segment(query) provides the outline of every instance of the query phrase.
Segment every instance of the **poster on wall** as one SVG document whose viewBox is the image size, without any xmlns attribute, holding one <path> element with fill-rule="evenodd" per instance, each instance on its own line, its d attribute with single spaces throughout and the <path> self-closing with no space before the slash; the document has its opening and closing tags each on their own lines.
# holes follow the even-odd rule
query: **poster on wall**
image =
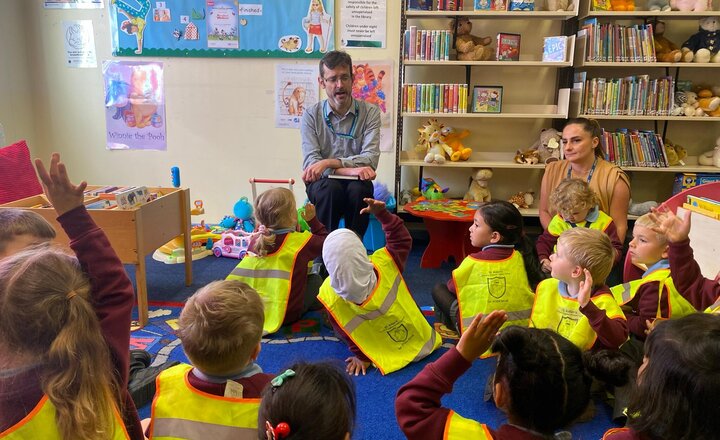
<svg viewBox="0 0 720 440">
<path fill-rule="evenodd" d="M 342 0 L 341 7 L 341 22 L 340 31 L 341 45 L 343 48 L 354 47 L 377 48 L 386 48 L 386 42 L 387 12 L 386 0 Z"/>
<path fill-rule="evenodd" d="M 334 0 L 228 0 L 175 0 L 169 1 L 133 0 L 114 0 L 110 6 L 111 29 L 114 56 L 146 56 L 209 57 L 304 58 L 321 58 L 325 52 L 334 50 Z"/>
<path fill-rule="evenodd" d="M 101 9 L 104 7 L 103 0 L 45 0 L 44 3 L 45 8 L 52 9 Z"/>
<path fill-rule="evenodd" d="M 73 21 L 63 21 L 64 40 L 67 66 L 77 68 L 96 68 L 97 66 L 92 20 L 77 20 Z"/>
<path fill-rule="evenodd" d="M 308 107 L 318 102 L 319 97 L 318 70 L 318 65 L 284 64 L 277 64 L 276 69 L 275 94 L 275 112 L 276 128 L 300 128 L 301 121 L 304 110 Z"/>
<path fill-rule="evenodd" d="M 367 61 L 353 64 L 353 83 L 352 94 L 355 99 L 362 100 L 377 105 L 381 112 L 380 147 L 380 152 L 392 152 L 396 133 L 393 127 L 394 104 L 392 96 L 393 60 Z"/>
<path fill-rule="evenodd" d="M 103 73 L 105 89 L 105 106 L 107 137 L 107 149 L 166 150 L 166 128 L 164 98 L 163 63 L 156 62 L 104 61 L 103 66 Z"/>
</svg>

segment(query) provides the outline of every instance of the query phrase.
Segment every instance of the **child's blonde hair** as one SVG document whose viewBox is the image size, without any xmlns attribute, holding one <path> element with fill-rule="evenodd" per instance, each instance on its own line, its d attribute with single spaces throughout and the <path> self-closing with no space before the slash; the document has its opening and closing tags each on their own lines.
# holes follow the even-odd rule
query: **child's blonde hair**
<svg viewBox="0 0 720 440">
<path fill-rule="evenodd" d="M 601 231 L 587 228 L 572 228 L 562 232 L 558 239 L 558 245 L 562 244 L 567 257 L 575 264 L 588 270 L 593 278 L 593 283 L 595 286 L 604 284 L 612 269 L 616 252 L 608 235 Z"/>
<path fill-rule="evenodd" d="M 56 235 L 54 228 L 42 217 L 38 214 L 32 211 L 17 209 L 2 209 L 0 212 L 0 254 L 4 253 L 7 246 L 16 236 L 25 235 L 29 235 L 45 241 L 50 241 L 54 239 Z"/>
<path fill-rule="evenodd" d="M 658 240 L 661 245 L 667 244 L 667 236 L 664 234 L 655 231 L 653 228 L 658 227 L 658 223 L 654 221 L 649 213 L 641 216 L 637 218 L 635 222 L 635 226 L 641 226 L 653 230 L 655 233 Z"/>
<path fill-rule="evenodd" d="M 213 282 L 201 288 L 188 299 L 181 313 L 178 323 L 179 328 L 177 333 L 182 342 L 184 350 L 192 364 L 205 373 L 213 375 L 225 375 L 236 372 L 248 364 L 255 348 L 261 340 L 264 322 L 264 310 L 262 301 L 257 291 L 245 283 L 237 280 L 223 280 Z"/>
<path fill-rule="evenodd" d="M 56 409 L 56 424 L 62 438 L 104 439 L 112 438 L 115 420 L 113 406 L 122 411 L 119 387 L 114 376 L 109 350 L 92 303 L 89 281 L 85 276 L 77 259 L 54 247 L 43 246 L 27 248 L 0 262 L 0 346 L 4 352 L 35 357 L 37 362 L 42 365 L 41 383 L 42 389 Z"/>
<path fill-rule="evenodd" d="M 599 198 L 586 181 L 579 179 L 567 178 L 562 180 L 556 188 L 551 192 L 549 200 L 553 208 L 563 216 L 577 209 L 591 209 L 599 204 Z"/>
<path fill-rule="evenodd" d="M 266 232 L 262 233 L 255 242 L 252 251 L 261 256 L 266 256 L 268 248 L 275 244 L 275 235 L 274 230 L 290 228 L 295 228 L 297 224 L 297 209 L 294 194 L 288 188 L 273 188 L 262 193 L 258 197 L 255 203 L 255 215 L 258 222 L 266 228 Z"/>
</svg>

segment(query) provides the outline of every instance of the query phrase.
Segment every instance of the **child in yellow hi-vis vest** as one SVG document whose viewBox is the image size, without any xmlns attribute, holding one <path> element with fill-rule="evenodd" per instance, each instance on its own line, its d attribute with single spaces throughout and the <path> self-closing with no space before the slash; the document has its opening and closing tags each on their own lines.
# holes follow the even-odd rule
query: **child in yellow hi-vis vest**
<svg viewBox="0 0 720 440">
<path fill-rule="evenodd" d="M 402 276 L 403 270 L 411 248 L 412 238 L 399 217 L 388 212 L 383 202 L 365 197 L 366 208 L 361 209 L 361 214 L 373 214 L 381 224 L 386 237 L 387 245 L 368 256 L 361 240 L 356 233 L 348 229 L 337 229 L 328 235 L 323 248 L 323 256 L 329 275 L 321 287 L 318 298 L 327 311 L 331 322 L 337 334 L 345 340 L 354 356 L 347 358 L 347 373 L 356 375 L 364 374 L 372 362 L 383 375 L 398 370 L 412 362 L 422 359 L 438 348 L 442 341 L 423 315 L 412 297 Z"/>
<path fill-rule="evenodd" d="M 550 263 L 549 256 L 554 252 L 558 237 L 565 230 L 577 227 L 591 228 L 605 232 L 609 237 L 616 251 L 615 264 L 619 263 L 623 254 L 623 245 L 618 236 L 616 227 L 611 217 L 599 209 L 599 198 L 586 181 L 580 179 L 568 178 L 561 181 L 559 185 L 551 192 L 549 200 L 552 208 L 557 212 L 537 241 L 536 246 L 538 257 L 542 265 L 543 271 L 550 274 Z"/>
<path fill-rule="evenodd" d="M 226 278 L 242 281 L 254 288 L 261 296 L 265 305 L 265 315 L 264 334 L 274 333 L 283 325 L 291 324 L 299 320 L 305 312 L 322 308 L 316 299 L 322 280 L 319 274 L 308 273 L 308 266 L 313 260 L 321 255 L 323 243 L 328 233 L 325 227 L 316 217 L 314 204 L 308 203 L 302 213 L 311 230 L 303 232 L 297 232 L 297 214 L 294 194 L 288 188 L 274 188 L 261 193 L 255 203 L 255 215 L 260 225 L 257 234 L 250 240 L 249 253 Z"/>
<path fill-rule="evenodd" d="M 439 284 L 434 287 L 432 294 L 434 300 L 436 319 L 452 330 L 464 331 L 476 315 L 489 313 L 494 310 L 505 310 L 510 317 L 505 325 L 527 325 L 534 298 L 533 289 L 544 277 L 540 270 L 538 260 L 532 243 L 525 233 L 522 215 L 514 205 L 505 201 L 491 201 L 481 206 L 476 212 L 469 230 L 471 245 L 482 250 L 466 257 L 452 275 L 447 284 Z"/>
</svg>

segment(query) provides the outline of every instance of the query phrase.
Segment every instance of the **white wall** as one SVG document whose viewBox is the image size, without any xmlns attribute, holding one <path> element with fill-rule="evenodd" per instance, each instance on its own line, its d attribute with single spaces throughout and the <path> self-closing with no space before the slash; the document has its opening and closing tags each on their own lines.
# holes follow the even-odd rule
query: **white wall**
<svg viewBox="0 0 720 440">
<path fill-rule="evenodd" d="M 204 58 L 131 58 L 135 60 L 159 60 L 164 62 L 168 151 L 110 151 L 106 149 L 103 82 L 101 68 L 102 60 L 112 59 L 107 5 L 105 10 L 46 10 L 41 0 L 1 0 L 0 5 L 0 35 L 4 43 L 0 47 L 0 92 L 0 121 L 5 125 L 9 140 L 24 137 L 29 139 L 33 153 L 47 158 L 53 150 L 61 153 L 74 180 L 86 179 L 89 183 L 158 186 L 171 186 L 170 167 L 179 166 L 182 186 L 191 188 L 191 198 L 204 200 L 206 215 L 192 219 L 218 222 L 223 215 L 231 214 L 234 203 L 242 196 L 252 197 L 248 177 L 293 178 L 297 181 L 295 191 L 298 202 L 305 200 L 304 186 L 301 181 L 300 130 L 274 128 L 274 64 L 293 62 L 289 60 L 240 58 L 232 59 Z M 62 20 L 89 19 L 93 22 L 99 67 L 94 69 L 77 69 L 65 67 Z M 349 50 L 355 60 L 393 60 L 396 66 L 399 49 L 399 2 L 389 2 L 388 14 L 387 49 Z M 393 187 L 395 152 L 382 154 L 378 172 L 379 180 Z M 338 0 L 336 6 L 338 26 L 341 25 Z M 301 61 L 316 66 L 318 61 Z M 268 189 L 269 185 L 260 185 L 259 190 Z"/>
</svg>

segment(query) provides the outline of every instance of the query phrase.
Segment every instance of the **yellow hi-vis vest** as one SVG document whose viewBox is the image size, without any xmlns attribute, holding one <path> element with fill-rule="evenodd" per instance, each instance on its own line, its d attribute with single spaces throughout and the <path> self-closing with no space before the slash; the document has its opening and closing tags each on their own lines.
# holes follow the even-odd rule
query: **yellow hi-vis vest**
<svg viewBox="0 0 720 440">
<path fill-rule="evenodd" d="M 639 279 L 635 280 L 612 287 L 611 291 L 617 303 L 623 305 L 629 303 L 635 296 L 642 285 L 651 282 L 658 282 L 658 302 L 656 314 L 656 318 L 665 318 L 670 319 L 684 317 L 697 311 L 692 304 L 685 299 L 676 289 L 672 280 L 669 268 L 661 268 L 650 273 Z M 664 287 L 668 293 L 668 316 L 662 316 L 660 303 Z"/>
<path fill-rule="evenodd" d="M 572 342 L 582 350 L 589 350 L 593 345 L 597 337 L 588 320 L 581 312 L 577 299 L 563 297 L 559 292 L 559 280 L 551 278 L 543 281 L 537 286 L 535 299 L 530 320 L 530 327 L 553 330 Z M 621 318 L 625 319 L 624 314 L 612 295 L 608 293 L 591 297 L 591 301 L 599 308 L 605 311 L 607 316 L 611 319 Z"/>
<path fill-rule="evenodd" d="M 180 364 L 163 371 L 156 379 L 156 392 L 152 405 L 150 432 L 150 439 L 173 440 L 177 439 L 198 440 L 256 440 L 258 434 L 257 427 L 260 398 L 236 398 L 213 395 L 196 389 L 189 383 L 188 375 L 193 367 L 186 364 Z"/>
<path fill-rule="evenodd" d="M 5 431 L 0 433 L 0 439 L 7 440 L 32 440 L 36 439 L 49 440 L 61 440 L 60 434 L 57 428 L 56 419 L 56 408 L 45 394 L 40 401 L 30 413 L 19 422 Z M 121 416 L 116 409 L 114 409 L 115 421 L 113 434 L 106 438 L 116 440 L 129 440 L 130 438 L 123 423 Z"/>
<path fill-rule="evenodd" d="M 312 236 L 310 231 L 287 233 L 283 242 L 274 253 L 261 257 L 249 254 L 245 256 L 227 278 L 242 281 L 255 289 L 263 299 L 265 320 L 263 328 L 263 334 L 274 333 L 280 328 L 284 320 L 288 304 L 295 261 L 298 252 L 302 249 Z"/>
<path fill-rule="evenodd" d="M 720 297 L 718 297 L 718 299 L 710 306 L 703 312 L 707 313 L 711 313 L 720 314 Z"/>
<path fill-rule="evenodd" d="M 460 315 L 459 327 L 462 334 L 478 314 L 487 314 L 494 310 L 503 310 L 507 312 L 508 319 L 501 328 L 511 325 L 516 325 L 527 327 L 534 300 L 534 294 L 528 282 L 523 260 L 522 254 L 514 250 L 509 258 L 502 260 L 483 260 L 470 257 L 466 257 L 458 268 L 454 270 L 452 274 L 458 295 L 458 307 Z M 489 349 L 483 356 L 490 355 Z"/>
<path fill-rule="evenodd" d="M 320 301 L 347 335 L 384 375 L 402 368 L 410 363 L 424 358 L 440 346 L 441 338 L 429 324 L 413 299 L 401 274 L 392 257 L 384 247 L 369 256 L 378 275 L 376 287 L 363 304 L 359 305 L 346 301 L 335 293 L 328 277 L 322 285 L 318 297 Z"/>
<path fill-rule="evenodd" d="M 611 217 L 606 214 L 602 211 L 598 211 L 598 218 L 594 221 L 589 223 L 585 221 L 577 223 L 575 227 L 585 227 L 589 229 L 599 230 L 599 231 L 604 232 L 611 223 L 613 221 Z M 547 229 L 550 234 L 556 237 L 558 237 L 566 230 L 574 228 L 558 214 L 556 214 L 548 225 Z M 557 252 L 557 245 L 555 245 L 554 252 Z"/>
<path fill-rule="evenodd" d="M 469 419 L 463 417 L 451 410 L 447 417 L 444 431 L 443 440 L 464 440 L 468 439 L 479 440 L 492 440 L 493 438 L 487 426 L 476 421 Z"/>
</svg>

